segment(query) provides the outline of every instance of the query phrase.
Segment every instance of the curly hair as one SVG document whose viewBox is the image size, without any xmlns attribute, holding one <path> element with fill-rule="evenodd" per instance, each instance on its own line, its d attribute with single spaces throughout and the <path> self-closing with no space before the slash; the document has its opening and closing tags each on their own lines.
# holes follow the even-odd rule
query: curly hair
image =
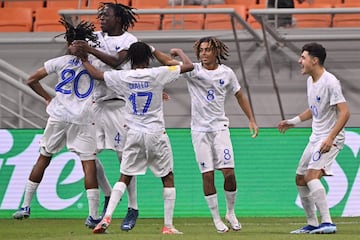
<svg viewBox="0 0 360 240">
<path fill-rule="evenodd" d="M 115 16 L 119 18 L 119 22 L 118 22 L 122 27 L 122 31 L 127 31 L 129 27 L 133 27 L 136 21 L 137 14 L 133 11 L 135 9 L 134 8 L 118 3 L 115 0 L 115 3 L 109 2 L 101 2 L 99 5 L 98 10 L 98 14 L 97 18 L 100 19 L 103 14 L 104 14 L 105 8 L 112 8 L 114 11 Z"/>
<path fill-rule="evenodd" d="M 80 23 L 75 26 L 70 22 L 68 21 L 63 17 L 58 21 L 65 27 L 66 31 L 64 37 L 68 43 L 71 43 L 76 40 L 82 40 L 91 41 L 95 43 L 97 43 L 97 39 L 98 39 L 96 34 L 94 34 L 95 27 L 93 23 L 81 20 Z"/>
<path fill-rule="evenodd" d="M 221 60 L 227 60 L 227 58 L 229 55 L 229 48 L 223 42 L 218 39 L 214 37 L 203 37 L 195 42 L 194 46 L 193 46 L 197 59 L 200 59 L 200 47 L 201 43 L 206 42 L 208 43 L 210 48 L 215 55 L 219 64 L 221 63 Z"/>
</svg>

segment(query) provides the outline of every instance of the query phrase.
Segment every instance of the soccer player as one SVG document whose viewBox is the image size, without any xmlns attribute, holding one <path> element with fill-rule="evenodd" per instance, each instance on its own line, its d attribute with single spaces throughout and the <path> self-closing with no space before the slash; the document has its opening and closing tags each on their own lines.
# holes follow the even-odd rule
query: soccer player
<svg viewBox="0 0 360 240">
<path fill-rule="evenodd" d="M 99 195 L 98 184 L 96 174 L 97 170 L 95 161 L 96 155 L 95 151 L 96 145 L 93 104 L 94 80 L 83 67 L 80 59 L 74 55 L 75 49 L 71 44 L 75 39 L 87 39 L 96 43 L 97 37 L 93 33 L 95 26 L 91 23 L 82 21 L 75 27 L 64 19 L 59 20 L 66 29 L 65 38 L 68 45 L 68 52 L 66 55 L 46 61 L 43 66 L 30 76 L 27 83 L 35 92 L 44 98 L 47 104 L 47 111 L 49 118 L 40 143 L 40 154 L 34 167 L 29 177 L 25 190 L 24 201 L 21 208 L 12 215 L 16 219 L 21 219 L 30 217 L 30 205 L 32 198 L 42 179 L 45 171 L 51 161 L 53 154 L 57 153 L 66 145 L 69 151 L 76 153 L 79 157 L 83 166 L 85 187 L 89 205 L 89 213 L 90 217 L 98 222 L 101 220 L 98 215 Z M 56 96 L 53 98 L 46 92 L 39 82 L 52 72 L 58 75 L 58 82 L 55 86 Z"/>
<path fill-rule="evenodd" d="M 179 49 L 172 49 L 171 53 L 180 57 L 183 64 L 180 66 L 164 66 L 153 68 L 149 68 L 150 61 L 153 57 L 150 46 L 143 42 L 136 42 L 130 46 L 127 57 L 131 63 L 131 70 L 109 71 L 103 72 L 96 69 L 82 56 L 84 65 L 95 79 L 105 82 L 108 87 L 125 96 L 126 101 L 125 110 L 125 118 L 128 126 L 127 137 L 123 151 L 123 157 L 120 168 L 121 175 L 119 181 L 114 185 L 107 210 L 103 219 L 94 229 L 94 233 L 104 233 L 110 224 L 113 213 L 119 201 L 125 192 L 133 176 L 145 174 L 147 167 L 151 169 L 154 175 L 162 179 L 163 187 L 164 209 L 164 226 L 162 230 L 162 234 L 182 234 L 173 225 L 173 216 L 176 194 L 174 183 L 173 168 L 173 159 L 171 147 L 165 128 L 163 113 L 163 109 L 162 92 L 165 85 L 178 79 L 181 73 L 193 70 L 193 65 L 189 58 Z"/>
<path fill-rule="evenodd" d="M 192 141 L 199 169 L 202 175 L 203 189 L 206 201 L 211 212 L 216 230 L 220 233 L 227 232 L 229 229 L 222 220 L 219 213 L 217 194 L 214 182 L 214 170 L 221 170 L 224 178 L 224 187 L 227 209 L 225 219 L 229 222 L 232 229 L 236 231 L 241 229 L 241 225 L 236 217 L 234 209 L 235 208 L 237 187 L 234 169 L 234 155 L 229 130 L 229 121 L 224 112 L 225 99 L 227 95 L 234 95 L 243 111 L 249 120 L 249 127 L 253 138 L 257 137 L 258 133 L 258 128 L 248 101 L 242 91 L 237 78 L 233 70 L 221 63 L 221 60 L 226 60 L 228 55 L 228 47 L 221 41 L 214 37 L 205 37 L 195 42 L 194 49 L 196 56 L 200 61 L 199 63 L 194 63 L 194 70 L 190 72 L 185 73 L 191 98 L 191 129 Z"/>
<path fill-rule="evenodd" d="M 324 47 L 317 43 L 308 43 L 303 46 L 300 58 L 298 62 L 301 67 L 301 73 L 310 75 L 307 79 L 307 86 L 308 108 L 303 112 L 297 116 L 291 119 L 281 121 L 277 124 L 279 132 L 284 133 L 290 128 L 303 121 L 312 119 L 312 133 L 301 157 L 296 173 L 296 183 L 298 191 L 307 219 L 307 225 L 299 229 L 292 231 L 293 234 L 310 233 L 322 233 L 329 234 L 337 232 L 337 227 L 332 221 L 326 197 L 326 191 L 320 180 L 324 176 L 332 175 L 332 164 L 344 144 L 345 138 L 344 127 L 350 116 L 347 104 L 342 92 L 340 81 L 332 74 L 324 68 L 324 62 L 326 58 L 326 51 Z M 319 226 L 316 209 L 319 211 L 321 218 L 321 223 Z"/>
<path fill-rule="evenodd" d="M 107 2 L 105 3 L 100 3 L 98 10 L 98 17 L 100 20 L 101 31 L 94 32 L 98 37 L 99 44 L 93 46 L 84 41 L 77 41 L 74 43 L 78 49 L 90 54 L 89 59 L 95 67 L 104 71 L 115 69 L 130 69 L 130 64 L 125 61 L 128 49 L 132 43 L 137 42 L 137 38 L 128 32 L 128 28 L 133 26 L 136 21 L 136 15 L 131 7 L 116 3 Z M 95 107 L 96 117 L 97 149 L 98 154 L 104 149 L 108 149 L 116 151 L 119 161 L 121 162 L 123 147 L 125 141 L 127 125 L 124 119 L 124 110 L 125 100 L 123 96 L 116 93 L 107 88 L 104 82 L 97 81 L 97 85 L 95 89 Z M 121 230 L 128 231 L 134 228 L 139 213 L 137 201 L 136 182 L 135 176 L 130 183 L 127 190 L 128 198 L 128 211 L 121 225 Z M 111 192 L 111 187 L 106 178 L 98 183 L 104 191 L 105 199 L 105 204 L 103 213 L 105 213 Z M 94 228 L 98 224 L 89 215 L 84 224 L 90 228 Z"/>
</svg>

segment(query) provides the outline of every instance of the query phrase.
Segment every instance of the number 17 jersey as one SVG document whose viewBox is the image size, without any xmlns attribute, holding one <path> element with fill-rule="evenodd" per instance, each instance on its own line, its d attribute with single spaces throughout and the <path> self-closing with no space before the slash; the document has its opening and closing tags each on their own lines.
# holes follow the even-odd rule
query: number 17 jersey
<svg viewBox="0 0 360 240">
<path fill-rule="evenodd" d="M 125 120 L 130 129 L 150 133 L 161 131 L 165 129 L 163 114 L 163 106 L 162 93 L 165 85 L 179 78 L 180 74 L 180 66 L 161 66 L 161 67 L 137 69 L 133 70 L 120 70 L 106 71 L 104 74 L 104 78 L 106 85 L 117 93 L 125 96 L 126 100 L 125 111 Z"/>
</svg>

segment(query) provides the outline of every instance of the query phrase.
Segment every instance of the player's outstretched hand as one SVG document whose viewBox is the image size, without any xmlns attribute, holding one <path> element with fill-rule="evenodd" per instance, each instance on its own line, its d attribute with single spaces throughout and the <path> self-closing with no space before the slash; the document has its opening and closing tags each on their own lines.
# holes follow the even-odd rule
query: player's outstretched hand
<svg viewBox="0 0 360 240">
<path fill-rule="evenodd" d="M 284 133 L 290 128 L 295 126 L 292 124 L 288 124 L 287 120 L 283 120 L 279 122 L 277 126 L 279 132 L 282 133 Z"/>
</svg>

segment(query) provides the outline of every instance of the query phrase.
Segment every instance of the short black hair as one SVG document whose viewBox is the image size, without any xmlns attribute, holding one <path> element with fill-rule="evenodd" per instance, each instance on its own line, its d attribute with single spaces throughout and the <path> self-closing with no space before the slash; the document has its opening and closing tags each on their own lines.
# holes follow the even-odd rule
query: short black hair
<svg viewBox="0 0 360 240">
<path fill-rule="evenodd" d="M 316 57 L 319 59 L 319 63 L 322 67 L 323 66 L 326 58 L 326 51 L 324 47 L 322 45 L 315 42 L 311 42 L 313 43 L 308 43 L 303 46 L 301 52 L 307 51 L 311 57 Z"/>
<path fill-rule="evenodd" d="M 75 26 L 69 21 L 62 17 L 59 21 L 65 28 L 66 30 L 65 35 L 64 37 L 69 44 L 76 40 L 82 40 L 91 41 L 95 43 L 97 43 L 97 36 L 98 35 L 94 34 L 95 27 L 93 23 L 82 20 L 77 26 Z"/>
<path fill-rule="evenodd" d="M 127 60 L 130 61 L 130 62 L 132 66 L 134 65 L 149 64 L 150 60 L 154 58 L 149 45 L 143 42 L 136 42 L 132 44 L 131 45 L 127 53 Z"/>
</svg>

